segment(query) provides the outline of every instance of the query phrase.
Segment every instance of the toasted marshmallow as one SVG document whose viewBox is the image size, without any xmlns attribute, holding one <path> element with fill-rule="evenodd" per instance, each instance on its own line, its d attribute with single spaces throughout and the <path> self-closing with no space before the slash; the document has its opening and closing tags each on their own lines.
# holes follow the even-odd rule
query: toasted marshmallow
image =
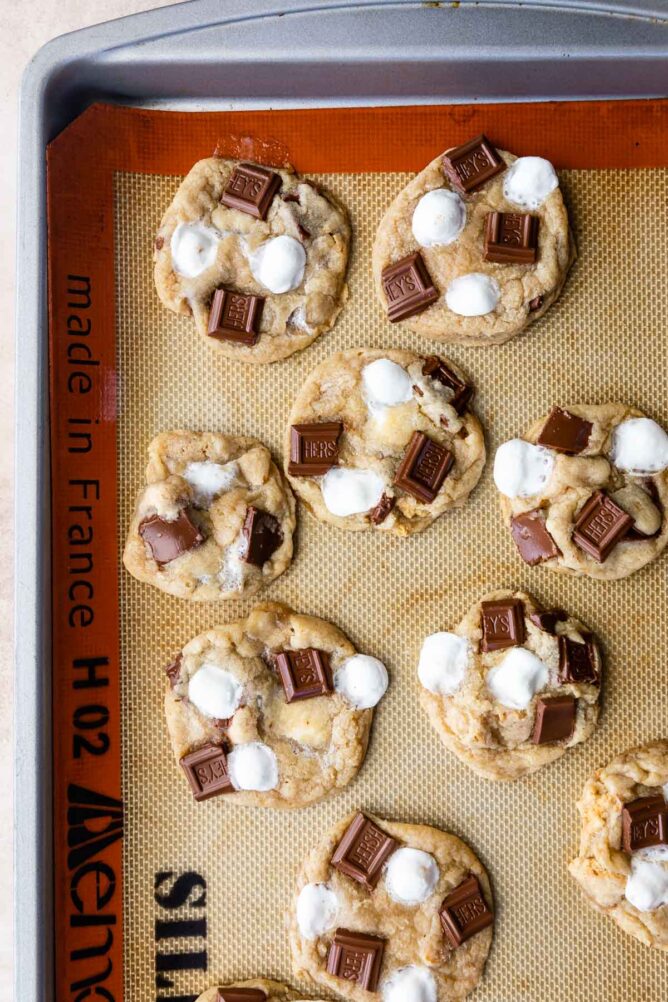
<svg viewBox="0 0 668 1002">
<path fill-rule="evenodd" d="M 369 470 L 352 469 L 343 467 L 334 467 L 325 474 L 321 483 L 322 497 L 327 508 L 332 514 L 342 517 L 369 511 L 377 505 L 384 491 L 385 481 L 376 473 Z"/>
<path fill-rule="evenodd" d="M 239 474 L 238 464 L 234 461 L 223 464 L 216 463 L 211 461 L 203 461 L 199 462 L 190 462 L 183 472 L 183 476 L 193 489 L 196 502 L 205 504 L 217 495 L 230 489 L 235 483 Z"/>
<path fill-rule="evenodd" d="M 408 374 L 402 366 L 386 358 L 379 358 L 365 366 L 362 371 L 362 379 L 365 399 L 369 405 L 380 407 L 391 407 L 411 400 L 413 396 L 412 383 Z"/>
<path fill-rule="evenodd" d="M 626 900 L 637 909 L 642 912 L 653 911 L 668 903 L 668 867 L 656 862 L 649 861 L 634 856 L 631 861 L 632 873 L 627 879 L 625 894 Z"/>
<path fill-rule="evenodd" d="M 383 1002 L 437 1002 L 438 994 L 435 979 L 427 967 L 411 965 L 396 970 L 384 983 L 381 990 Z"/>
<path fill-rule="evenodd" d="M 433 892 L 439 879 L 440 871 L 435 859 L 429 853 L 410 847 L 398 848 L 391 856 L 385 869 L 385 883 L 388 893 L 393 900 L 403 905 L 416 905 L 425 901 Z"/>
</svg>

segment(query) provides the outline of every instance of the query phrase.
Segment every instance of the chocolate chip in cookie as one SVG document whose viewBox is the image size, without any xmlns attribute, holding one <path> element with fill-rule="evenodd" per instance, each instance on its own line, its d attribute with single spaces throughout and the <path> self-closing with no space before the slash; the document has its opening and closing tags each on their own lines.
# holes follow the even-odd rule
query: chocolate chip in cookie
<svg viewBox="0 0 668 1002">
<path fill-rule="evenodd" d="M 541 431 L 536 444 L 570 455 L 580 454 L 586 447 L 594 424 L 556 406 L 551 410 L 547 420 Z"/>
<path fill-rule="evenodd" d="M 593 684 L 599 684 L 600 680 L 595 645 L 590 634 L 583 643 L 579 643 L 564 635 L 560 635 L 558 639 L 559 647 L 559 664 L 558 673 L 559 681 L 563 684 L 569 683 L 578 684 L 586 683 Z"/>
<path fill-rule="evenodd" d="M 473 397 L 475 390 L 473 385 L 467 383 L 458 376 L 447 366 L 443 360 L 436 356 L 428 356 L 425 360 L 422 370 L 422 374 L 440 383 L 453 391 L 453 397 L 449 402 L 458 415 L 467 409 Z"/>
<path fill-rule="evenodd" d="M 265 1002 L 267 995 L 263 990 L 256 988 L 245 988 L 230 988 L 220 989 L 219 987 L 215 1002 Z"/>
<path fill-rule="evenodd" d="M 550 697 L 541 697 L 537 699 L 535 721 L 531 739 L 534 744 L 544 744 L 567 740 L 572 736 L 575 725 L 577 705 L 576 699 L 571 695 Z"/>
<path fill-rule="evenodd" d="M 180 673 L 182 662 L 182 652 L 179 652 L 171 663 L 165 668 L 165 672 L 168 678 L 171 688 L 175 688 L 180 680 Z"/>
<path fill-rule="evenodd" d="M 559 556 L 560 552 L 546 527 L 545 517 L 539 509 L 517 515 L 511 519 L 511 535 L 523 560 L 531 566 Z"/>
<path fill-rule="evenodd" d="M 278 519 L 274 516 L 253 506 L 248 506 L 242 530 L 245 543 L 245 551 L 242 559 L 247 563 L 260 567 L 270 558 L 283 542 L 283 536 Z"/>
</svg>

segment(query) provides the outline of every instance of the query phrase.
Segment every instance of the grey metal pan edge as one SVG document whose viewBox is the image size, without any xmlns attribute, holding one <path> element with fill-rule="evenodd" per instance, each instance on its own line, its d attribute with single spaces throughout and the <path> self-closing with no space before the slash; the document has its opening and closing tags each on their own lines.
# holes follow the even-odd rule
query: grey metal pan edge
<svg viewBox="0 0 668 1002">
<path fill-rule="evenodd" d="M 64 35 L 42 48 L 26 71 L 21 94 L 19 178 L 16 383 L 17 389 L 15 787 L 15 940 L 16 997 L 53 1000 L 52 873 L 51 821 L 50 534 L 45 189 L 44 151 L 47 142 L 94 100 L 187 108 L 345 105 L 657 96 L 665 94 L 668 50 L 668 9 L 664 0 L 553 3 L 537 0 L 528 4 L 481 2 L 434 8 L 407 0 L 393 2 L 300 0 L 195 0 Z"/>
</svg>

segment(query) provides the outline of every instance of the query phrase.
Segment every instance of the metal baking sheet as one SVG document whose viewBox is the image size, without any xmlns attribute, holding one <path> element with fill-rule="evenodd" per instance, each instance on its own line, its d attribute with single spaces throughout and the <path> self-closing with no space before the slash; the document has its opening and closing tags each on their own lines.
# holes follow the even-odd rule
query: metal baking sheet
<svg viewBox="0 0 668 1002">
<path fill-rule="evenodd" d="M 616 97 L 664 96 L 666 89 L 668 14 L 663 0 L 643 3 L 500 4 L 312 3 L 228 0 L 224 8 L 211 0 L 199 0 L 99 26 L 57 40 L 42 49 L 27 71 L 22 90 L 19 209 L 17 345 L 17 451 L 20 473 L 17 501 L 16 686 L 16 968 L 18 997 L 53 998 L 50 681 L 50 507 L 46 298 L 45 145 L 94 100 L 184 109 L 213 109 L 439 103 Z"/>
</svg>

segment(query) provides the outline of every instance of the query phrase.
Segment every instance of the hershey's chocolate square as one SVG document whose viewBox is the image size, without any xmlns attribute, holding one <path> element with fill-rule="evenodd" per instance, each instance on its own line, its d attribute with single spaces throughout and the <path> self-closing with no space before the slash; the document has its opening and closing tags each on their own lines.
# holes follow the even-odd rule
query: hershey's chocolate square
<svg viewBox="0 0 668 1002">
<path fill-rule="evenodd" d="M 288 465 L 288 473 L 293 476 L 307 476 L 312 477 L 322 475 L 338 464 L 338 441 L 343 429 L 342 423 L 334 422 L 292 425 L 290 437 L 290 457 Z"/>
<path fill-rule="evenodd" d="M 159 566 L 165 565 L 183 554 L 199 546 L 204 540 L 204 535 L 191 519 L 187 510 L 181 510 L 175 520 L 168 521 L 155 514 L 144 519 L 139 525 L 138 530 L 144 541 L 148 546 L 155 561 Z"/>
<path fill-rule="evenodd" d="M 238 988 L 219 988 L 218 991 L 216 1002 L 265 1002 L 267 995 L 263 990 L 256 988 L 246 988 L 242 987 Z"/>
<path fill-rule="evenodd" d="M 599 563 L 603 563 L 615 547 L 627 534 L 634 524 L 632 518 L 602 491 L 596 491 L 584 505 L 574 525 L 573 540 L 578 546 Z"/>
<path fill-rule="evenodd" d="M 506 169 L 506 165 L 494 147 L 483 133 L 468 142 L 445 153 L 442 158 L 442 163 L 445 174 L 460 191 L 467 194 L 479 188 L 496 175 Z"/>
<path fill-rule="evenodd" d="M 439 914 L 444 933 L 453 949 L 459 946 L 474 935 L 493 923 L 493 913 L 485 900 L 478 880 L 474 875 L 470 875 L 444 899 Z"/>
<path fill-rule="evenodd" d="M 234 788 L 228 773 L 226 752 L 222 745 L 208 744 L 182 757 L 180 763 L 187 777 L 196 801 L 201 801 L 219 794 L 234 792 Z"/>
<path fill-rule="evenodd" d="M 572 736 L 576 720 L 577 702 L 574 696 L 569 695 L 550 697 L 538 697 L 536 704 L 536 712 L 534 726 L 531 739 L 534 744 L 543 744 L 566 740 Z"/>
<path fill-rule="evenodd" d="M 622 848 L 628 853 L 632 853 L 638 850 L 659 845 L 668 845 L 668 806 L 662 794 L 639 798 L 624 805 L 622 811 Z"/>
<path fill-rule="evenodd" d="M 439 382 L 453 391 L 453 396 L 450 403 L 457 413 L 461 415 L 466 410 L 472 399 L 475 391 L 473 385 L 466 383 L 449 368 L 442 359 L 436 356 L 428 356 L 425 360 L 422 370 L 423 375 L 427 376 Z"/>
<path fill-rule="evenodd" d="M 574 683 L 600 684 L 600 676 L 598 667 L 597 650 L 591 635 L 586 638 L 584 643 L 579 643 L 564 635 L 560 635 L 558 639 L 559 649 L 559 660 L 558 677 L 561 684 Z"/>
<path fill-rule="evenodd" d="M 396 503 L 396 498 L 384 493 L 376 506 L 371 512 L 369 518 L 374 525 L 378 525 L 385 521 L 392 510 Z"/>
<path fill-rule="evenodd" d="M 379 880 L 383 865 L 398 846 L 397 841 L 384 832 L 372 821 L 359 811 L 353 819 L 333 853 L 330 863 L 334 868 L 369 888 L 373 888 Z"/>
<path fill-rule="evenodd" d="M 438 299 L 438 292 L 433 283 L 420 252 L 415 251 L 395 263 L 384 267 L 381 276 L 381 283 L 387 300 L 388 318 L 391 322 L 396 322 L 420 313 Z"/>
<path fill-rule="evenodd" d="M 555 406 L 550 412 L 537 440 L 538 444 L 562 453 L 573 455 L 581 453 L 587 446 L 593 426 L 591 422 L 586 421 L 567 411 Z"/>
<path fill-rule="evenodd" d="M 257 340 L 260 320 L 264 301 L 262 297 L 237 292 L 220 287 L 214 293 L 209 314 L 208 335 L 216 339 L 236 342 L 249 345 L 255 344 Z"/>
<path fill-rule="evenodd" d="M 385 945 L 385 941 L 381 938 L 343 929 L 337 929 L 327 957 L 327 972 L 337 977 L 353 982 L 366 991 L 376 992 Z"/>
<path fill-rule="evenodd" d="M 442 445 L 421 432 L 414 432 L 394 478 L 394 484 L 424 503 L 431 503 L 435 498 L 454 462 L 454 456 Z"/>
<path fill-rule="evenodd" d="M 298 650 L 286 650 L 276 655 L 275 661 L 285 693 L 287 702 L 291 702 L 326 695 L 333 692 L 329 659 L 329 655 L 324 651 L 312 648 L 305 648 Z"/>
<path fill-rule="evenodd" d="M 547 529 L 544 516 L 540 509 L 535 510 L 512 517 L 510 526 L 512 537 L 522 558 L 528 565 L 532 566 L 558 556 L 560 552 Z"/>
<path fill-rule="evenodd" d="M 247 546 L 243 558 L 244 562 L 260 567 L 267 561 L 283 542 L 283 534 L 278 519 L 273 515 L 249 505 L 246 512 L 245 520 L 242 529 L 242 534 Z"/>
<path fill-rule="evenodd" d="M 221 200 L 224 205 L 237 209 L 259 219 L 265 219 L 273 198 L 282 185 L 281 176 L 272 171 L 253 164 L 243 163 L 235 167 L 226 187 Z"/>
<path fill-rule="evenodd" d="M 525 637 L 524 606 L 521 600 L 512 598 L 500 600 L 483 602 L 481 619 L 482 631 L 482 638 L 481 647 L 484 652 L 489 652 L 510 647 L 523 645 Z"/>
<path fill-rule="evenodd" d="M 497 263 L 522 264 L 531 264 L 536 262 L 538 253 L 538 217 L 521 213 L 491 212 L 486 218 L 483 256 L 485 260 Z"/>
</svg>

